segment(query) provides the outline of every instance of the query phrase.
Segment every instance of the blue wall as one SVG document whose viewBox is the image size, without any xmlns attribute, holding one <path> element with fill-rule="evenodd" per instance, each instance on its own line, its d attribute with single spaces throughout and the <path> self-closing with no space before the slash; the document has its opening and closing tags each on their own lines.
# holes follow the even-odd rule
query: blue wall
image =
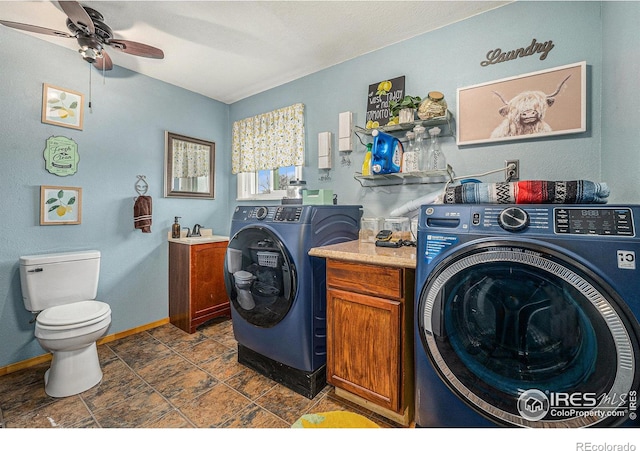
<svg viewBox="0 0 640 451">
<path fill-rule="evenodd" d="M 167 233 L 175 215 L 182 216 L 182 225 L 190 227 L 197 222 L 224 234 L 228 229 L 229 208 L 228 177 L 223 169 L 229 167 L 228 105 L 115 66 L 104 82 L 98 70 L 92 73 L 92 112 L 85 110 L 83 131 L 41 123 L 42 84 L 47 83 L 84 93 L 87 102 L 89 90 L 89 67 L 77 53 L 0 26 L 0 150 L 2 161 L 0 169 L 0 206 L 4 233 L 0 233 L 0 367 L 44 353 L 33 336 L 30 312 L 26 311 L 22 302 L 17 259 L 22 255 L 98 248 L 103 253 L 98 297 L 111 305 L 113 316 L 111 334 L 163 319 L 168 316 L 167 273 Z M 215 200 L 163 198 L 164 130 L 217 142 L 216 165 L 219 171 Z M 83 189 L 82 225 L 39 226 L 40 185 L 77 186 Z M 77 174 L 60 178 L 46 171 L 43 156 L 46 140 L 51 136 L 65 136 L 77 142 L 80 159 Z M 133 228 L 134 185 L 139 174 L 145 175 L 153 201 L 152 233 L 146 234 Z"/>
<path fill-rule="evenodd" d="M 612 200 L 629 203 L 640 203 L 640 107 L 637 101 L 637 93 L 640 86 L 640 35 L 637 31 L 637 25 L 640 20 L 640 2 L 604 2 L 602 13 L 603 42 L 602 49 L 602 83 L 599 88 L 602 94 L 602 140 L 601 147 L 602 179 L 608 182 L 612 191 Z"/>
<path fill-rule="evenodd" d="M 310 187 L 334 189 L 341 203 L 363 203 L 366 215 L 384 216 L 405 202 L 442 187 L 432 185 L 374 188 L 362 188 L 353 178 L 353 173 L 360 170 L 365 148 L 356 139 L 356 150 L 351 156 L 352 166 L 345 168 L 335 156 L 331 182 L 318 181 L 317 158 L 317 132 L 333 131 L 334 141 L 337 133 L 339 112 L 354 111 L 354 124 L 364 126 L 367 88 L 370 84 L 406 74 L 406 93 L 423 97 L 431 90 L 443 91 L 451 112 L 455 113 L 457 88 L 586 60 L 588 67 L 588 133 L 507 143 L 458 147 L 452 137 L 441 139 L 444 153 L 458 176 L 481 173 L 502 167 L 505 159 L 520 159 L 522 179 L 546 179 L 551 180 L 584 179 L 600 181 L 602 46 L 603 36 L 601 14 L 602 3 L 597 2 L 517 2 L 366 55 L 230 105 L 232 121 L 296 101 L 305 103 L 307 118 L 307 166 L 303 175 Z M 534 38 L 541 42 L 552 40 L 555 46 L 544 61 L 532 56 L 485 67 L 480 66 L 488 51 L 499 47 L 506 51 L 529 45 Z M 628 41 L 617 40 L 617 45 L 635 49 L 638 39 L 630 26 Z M 483 179 L 487 181 L 504 181 L 503 172 Z M 638 2 L 619 7 L 638 11 Z"/>
<path fill-rule="evenodd" d="M 93 113 L 86 113 L 83 132 L 40 123 L 41 90 L 43 81 L 88 94 L 88 69 L 76 53 L 5 28 L 0 28 L 0 150 L 3 164 L 0 168 L 0 211 L 4 212 L 0 242 L 0 367 L 42 354 L 22 303 L 17 262 L 20 255 L 78 249 L 96 248 L 104 252 L 99 297 L 113 306 L 112 334 L 167 317 L 167 234 L 174 215 L 182 216 L 185 227 L 197 222 L 214 229 L 214 233 L 227 234 L 236 192 L 236 177 L 230 175 L 230 128 L 233 121 L 298 102 L 306 104 L 306 165 L 303 173 L 309 188 L 329 188 L 338 194 L 340 203 L 363 203 L 367 215 L 387 216 L 392 209 L 441 186 L 427 185 L 363 189 L 353 177 L 362 162 L 364 148 L 357 140 L 351 167 L 342 167 L 336 155 L 330 182 L 320 181 L 317 166 L 317 133 L 327 131 L 337 134 L 339 112 L 353 111 L 355 125 L 364 125 L 368 84 L 406 74 L 406 92 L 424 97 L 429 90 L 442 90 L 452 112 L 456 111 L 456 88 L 582 61 L 587 61 L 588 132 L 560 137 L 458 148 L 452 138 L 443 138 L 443 150 L 458 175 L 475 174 L 501 167 L 505 159 L 521 159 L 521 178 L 554 180 L 585 179 L 608 182 L 612 188 L 611 202 L 638 203 L 640 156 L 638 150 L 640 114 L 634 95 L 638 87 L 640 36 L 634 27 L 640 20 L 640 2 L 518 2 L 357 58 L 227 106 L 168 84 L 116 67 L 103 83 L 98 71 L 93 74 Z M 162 198 L 164 129 L 216 142 L 216 199 L 212 201 Z M 82 226 L 38 226 L 39 185 L 82 186 L 84 199 Z M 48 136 L 64 135 L 77 141 L 81 158 L 78 173 L 65 178 L 46 173 L 42 152 Z M 146 174 L 154 200 L 153 233 L 143 234 L 132 227 L 132 210 L 136 174 Z M 534 37 L 539 41 L 552 40 L 555 46 L 544 62 L 533 56 L 486 67 L 479 66 L 488 51 L 497 47 L 508 50 L 528 45 Z M 502 173 L 482 178 L 487 181 L 503 181 Z"/>
</svg>

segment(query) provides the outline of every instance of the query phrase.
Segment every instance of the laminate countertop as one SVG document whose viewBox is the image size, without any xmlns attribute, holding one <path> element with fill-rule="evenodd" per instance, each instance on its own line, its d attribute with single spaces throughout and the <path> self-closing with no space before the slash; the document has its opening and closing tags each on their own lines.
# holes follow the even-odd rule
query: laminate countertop
<svg viewBox="0 0 640 451">
<path fill-rule="evenodd" d="M 416 259 L 417 253 L 415 247 L 403 246 L 399 248 L 376 247 L 374 243 L 362 242 L 358 240 L 312 248 L 308 251 L 310 256 L 329 258 L 337 260 L 370 264 L 382 266 L 405 268 L 416 268 Z"/>
</svg>

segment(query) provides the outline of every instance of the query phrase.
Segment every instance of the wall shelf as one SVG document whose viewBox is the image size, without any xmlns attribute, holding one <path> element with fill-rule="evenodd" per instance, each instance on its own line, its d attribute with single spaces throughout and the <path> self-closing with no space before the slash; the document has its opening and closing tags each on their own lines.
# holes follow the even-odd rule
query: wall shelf
<svg viewBox="0 0 640 451">
<path fill-rule="evenodd" d="M 427 120 L 419 120 L 411 122 L 391 125 L 387 125 L 376 128 L 378 130 L 388 133 L 407 131 L 413 130 L 414 126 L 421 125 L 427 129 L 429 128 L 442 125 L 446 125 L 447 129 L 440 134 L 441 137 L 455 136 L 454 129 L 452 125 L 452 114 L 447 110 L 447 115 Z M 358 126 L 353 127 L 355 131 L 367 135 L 371 135 L 374 129 L 369 129 Z"/>
<path fill-rule="evenodd" d="M 371 187 L 397 185 L 422 184 L 432 184 L 445 183 L 453 180 L 453 169 L 449 165 L 447 170 L 437 171 L 424 171 L 409 173 L 398 173 L 371 175 L 364 176 L 360 173 L 355 173 L 354 178 L 360 183 L 362 187 Z"/>
</svg>

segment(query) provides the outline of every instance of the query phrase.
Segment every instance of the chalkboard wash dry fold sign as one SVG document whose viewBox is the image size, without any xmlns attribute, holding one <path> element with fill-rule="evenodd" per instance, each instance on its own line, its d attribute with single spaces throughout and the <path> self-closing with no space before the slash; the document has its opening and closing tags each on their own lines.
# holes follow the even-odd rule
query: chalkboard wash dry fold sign
<svg viewBox="0 0 640 451">
<path fill-rule="evenodd" d="M 399 101 L 404 97 L 405 81 L 405 76 L 401 76 L 395 78 L 382 81 L 381 82 L 369 85 L 368 92 L 367 104 L 366 121 L 369 126 L 366 128 L 375 128 L 386 125 L 389 121 L 391 115 L 390 114 L 389 101 Z"/>
<path fill-rule="evenodd" d="M 489 51 L 486 55 L 486 59 L 479 64 L 484 67 L 490 65 L 512 60 L 518 58 L 530 56 L 537 54 L 541 54 L 539 60 L 545 60 L 549 52 L 555 47 L 551 40 L 541 43 L 534 38 L 529 46 L 525 48 L 519 48 L 516 50 L 511 50 L 504 53 L 500 47 Z"/>
</svg>

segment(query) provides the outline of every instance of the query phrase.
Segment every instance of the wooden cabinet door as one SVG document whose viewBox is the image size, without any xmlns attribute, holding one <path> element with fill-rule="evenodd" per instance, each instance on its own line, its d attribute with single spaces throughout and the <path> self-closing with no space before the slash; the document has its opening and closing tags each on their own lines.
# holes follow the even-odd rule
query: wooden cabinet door
<svg viewBox="0 0 640 451">
<path fill-rule="evenodd" d="M 191 260 L 190 264 L 191 282 L 191 316 L 192 320 L 214 312 L 223 308 L 228 308 L 229 301 L 226 293 L 224 279 L 224 260 L 227 246 L 227 242 L 220 242 L 191 246 Z"/>
<path fill-rule="evenodd" d="M 401 412 L 401 407 L 401 335 L 402 302 L 330 288 L 327 292 L 327 378 L 329 383 L 395 412 Z"/>
<path fill-rule="evenodd" d="M 183 330 L 190 331 L 190 306 L 189 291 L 190 277 L 189 273 L 190 251 L 190 246 L 169 242 L 169 249 L 169 314 L 171 323 Z"/>
</svg>

